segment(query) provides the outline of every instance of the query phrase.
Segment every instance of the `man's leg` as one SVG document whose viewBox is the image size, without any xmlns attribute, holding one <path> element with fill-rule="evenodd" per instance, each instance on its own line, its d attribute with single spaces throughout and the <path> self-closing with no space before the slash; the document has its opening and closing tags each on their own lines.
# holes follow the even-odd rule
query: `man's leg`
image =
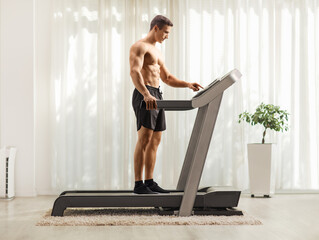
<svg viewBox="0 0 319 240">
<path fill-rule="evenodd" d="M 150 139 L 149 143 L 146 148 L 145 155 L 145 179 L 153 179 L 153 174 L 156 161 L 156 155 L 158 147 L 161 141 L 162 132 L 160 131 L 156 131 L 158 132 L 153 132 L 152 138 Z"/>
<path fill-rule="evenodd" d="M 169 193 L 169 191 L 165 190 L 160 187 L 159 187 L 157 183 L 153 181 L 153 174 L 156 161 L 156 155 L 158 147 L 161 141 L 162 132 L 161 131 L 158 131 L 154 132 L 150 141 L 148 145 L 147 146 L 145 153 L 145 185 L 151 190 L 155 192 L 162 193 Z"/>
<path fill-rule="evenodd" d="M 143 180 L 143 170 L 145 162 L 145 153 L 147 146 L 150 142 L 152 138 L 153 134 L 153 130 L 149 129 L 146 128 L 142 126 L 138 132 L 138 138 L 135 149 L 134 156 L 134 167 L 135 177 L 135 181 L 138 181 Z"/>
</svg>

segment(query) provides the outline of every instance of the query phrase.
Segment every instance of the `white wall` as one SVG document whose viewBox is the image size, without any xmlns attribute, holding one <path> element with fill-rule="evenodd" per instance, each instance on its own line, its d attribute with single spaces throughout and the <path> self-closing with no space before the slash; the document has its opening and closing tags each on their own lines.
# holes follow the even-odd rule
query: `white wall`
<svg viewBox="0 0 319 240">
<path fill-rule="evenodd" d="M 0 0 L 0 147 L 7 146 L 16 146 L 18 150 L 16 161 L 16 177 L 15 181 L 16 189 L 16 196 L 31 196 L 47 194 L 55 194 L 52 190 L 50 177 L 51 172 L 50 145 L 49 98 L 45 97 L 49 92 L 49 87 L 51 52 L 51 21 L 52 15 L 51 10 L 52 4 L 52 0 Z M 47 102 L 42 100 L 47 98 Z"/>
<path fill-rule="evenodd" d="M 50 106 L 49 99 L 46 95 L 50 93 L 49 88 L 50 80 L 49 82 L 50 74 L 51 52 L 51 24 L 52 14 L 51 12 L 52 0 L 35 0 L 35 41 L 36 45 L 35 64 L 35 73 L 36 77 L 35 82 L 35 125 L 37 126 L 35 129 L 35 155 L 36 177 L 36 190 L 39 195 L 48 194 L 53 194 L 51 184 L 51 173 L 50 142 L 49 143 L 50 135 L 49 112 Z"/>
<path fill-rule="evenodd" d="M 34 31 L 34 0 L 1 0 L 0 11 L 1 20 L 0 31 L 1 41 L 0 54 L 0 67 L 1 71 L 0 76 L 0 103 L 1 101 L 0 110 L 1 121 L 0 128 L 0 146 L 16 146 L 18 150 L 16 161 L 16 196 L 32 196 L 36 195 L 35 186 L 35 175 L 34 128 Z"/>
</svg>

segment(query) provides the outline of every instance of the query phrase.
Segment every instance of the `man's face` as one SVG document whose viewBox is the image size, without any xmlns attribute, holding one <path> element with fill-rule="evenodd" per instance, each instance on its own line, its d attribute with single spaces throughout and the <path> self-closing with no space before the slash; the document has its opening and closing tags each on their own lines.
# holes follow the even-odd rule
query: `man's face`
<svg viewBox="0 0 319 240">
<path fill-rule="evenodd" d="M 159 29 L 158 26 L 155 26 L 155 33 L 156 41 L 160 43 L 161 43 L 166 39 L 168 39 L 168 36 L 170 32 L 171 28 L 171 26 L 165 25 L 164 25 L 162 29 Z"/>
</svg>

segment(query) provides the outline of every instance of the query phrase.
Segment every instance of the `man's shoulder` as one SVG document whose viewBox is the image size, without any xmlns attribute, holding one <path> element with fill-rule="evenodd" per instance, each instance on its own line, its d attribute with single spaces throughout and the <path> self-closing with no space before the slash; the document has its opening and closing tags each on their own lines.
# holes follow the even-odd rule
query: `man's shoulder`
<svg viewBox="0 0 319 240">
<path fill-rule="evenodd" d="M 131 46 L 131 51 L 138 52 L 146 52 L 148 48 L 148 47 L 147 43 L 144 42 L 140 40 L 136 42 Z"/>
</svg>

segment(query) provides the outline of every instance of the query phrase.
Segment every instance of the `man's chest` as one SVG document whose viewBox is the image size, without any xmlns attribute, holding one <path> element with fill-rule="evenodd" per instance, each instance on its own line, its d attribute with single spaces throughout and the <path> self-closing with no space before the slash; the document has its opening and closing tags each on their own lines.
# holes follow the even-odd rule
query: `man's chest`
<svg viewBox="0 0 319 240">
<path fill-rule="evenodd" d="M 144 63 L 148 65 L 159 64 L 160 66 L 163 60 L 162 59 L 161 53 L 155 48 L 157 47 L 151 47 L 153 48 L 149 48 L 144 57 Z"/>
</svg>

